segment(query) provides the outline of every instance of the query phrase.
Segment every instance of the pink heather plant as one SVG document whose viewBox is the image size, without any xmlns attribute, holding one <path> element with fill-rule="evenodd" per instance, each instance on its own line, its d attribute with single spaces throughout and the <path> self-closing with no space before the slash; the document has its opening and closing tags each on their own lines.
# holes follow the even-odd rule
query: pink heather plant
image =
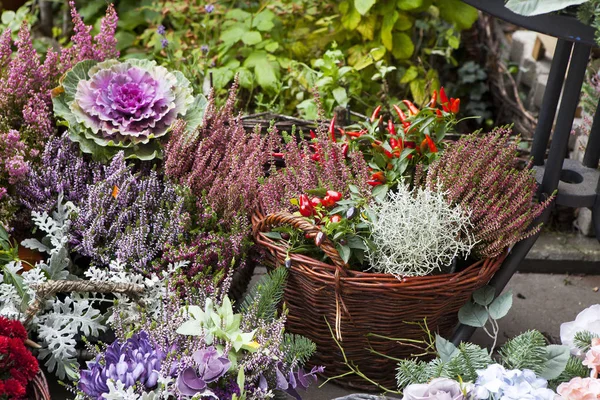
<svg viewBox="0 0 600 400">
<path fill-rule="evenodd" d="M 272 130 L 263 135 L 257 130 L 251 133 L 246 132 L 240 119 L 234 115 L 234 106 L 238 86 L 236 81 L 231 89 L 228 100 L 222 108 L 218 109 L 215 104 L 214 92 L 209 97 L 202 125 L 194 133 L 187 133 L 183 121 L 177 122 L 164 149 L 166 174 L 181 184 L 189 187 L 196 198 L 199 210 L 210 209 L 219 217 L 221 226 L 226 230 L 238 223 L 240 217 L 247 220 L 259 204 L 259 194 L 260 184 L 265 174 L 265 166 L 271 159 L 277 140 L 276 132 Z"/>
<path fill-rule="evenodd" d="M 8 202 L 15 203 L 6 185 L 14 185 L 27 175 L 31 163 L 36 162 L 45 142 L 55 134 L 55 126 L 52 114 L 51 90 L 58 84 L 58 80 L 63 73 L 76 63 L 85 59 L 103 60 L 108 57 L 117 57 L 115 33 L 118 18 L 113 6 L 109 5 L 99 33 L 93 39 L 90 34 L 91 27 L 84 24 L 75 8 L 74 2 L 69 2 L 74 25 L 74 34 L 71 39 L 72 46 L 59 52 L 49 49 L 44 59 L 38 54 L 33 45 L 30 30 L 25 22 L 20 28 L 14 50 L 10 30 L 4 31 L 0 36 L 0 108 L 0 187 L 4 205 L 0 206 L 0 215 L 7 215 L 7 210 L 2 209 Z"/>
<path fill-rule="evenodd" d="M 498 128 L 489 134 L 465 136 L 447 148 L 441 158 L 429 167 L 424 185 L 431 190 L 445 192 L 449 202 L 471 212 L 472 231 L 478 243 L 473 250 L 479 258 L 488 258 L 497 256 L 515 243 L 536 233 L 541 229 L 541 225 L 531 227 L 532 223 L 552 201 L 552 197 L 538 205 L 534 199 L 537 189 L 534 173 L 530 165 L 523 169 L 517 169 L 517 144 L 509 137 L 510 129 Z"/>
</svg>

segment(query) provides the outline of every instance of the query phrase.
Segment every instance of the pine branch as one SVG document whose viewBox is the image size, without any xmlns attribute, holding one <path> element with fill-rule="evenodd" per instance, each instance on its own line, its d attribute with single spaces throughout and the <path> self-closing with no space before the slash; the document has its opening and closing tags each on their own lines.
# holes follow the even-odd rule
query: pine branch
<svg viewBox="0 0 600 400">
<path fill-rule="evenodd" d="M 559 377 L 549 382 L 549 386 L 554 390 L 561 382 L 567 382 L 576 377 L 580 377 L 584 378 L 589 376 L 590 371 L 587 367 L 583 365 L 581 359 L 571 356 L 570 357 L 564 370 Z"/>
<path fill-rule="evenodd" d="M 455 379 L 461 378 L 464 381 L 474 381 L 477 377 L 477 370 L 484 369 L 493 362 L 486 349 L 484 349 L 472 343 L 462 343 L 457 347 L 458 351 L 457 353 L 448 363 L 448 377 Z"/>
<path fill-rule="evenodd" d="M 301 366 L 305 364 L 316 351 L 316 344 L 304 336 L 285 333 L 283 343 L 284 353 L 286 358 L 285 362 L 290 365 L 296 362 Z"/>
<path fill-rule="evenodd" d="M 250 289 L 243 301 L 241 305 L 242 314 L 248 312 L 251 308 L 256 307 L 256 317 L 260 319 L 272 320 L 276 317 L 279 305 L 283 299 L 285 283 L 287 276 L 287 270 L 284 268 L 277 268 L 269 274 L 262 277 L 257 284 Z"/>
<path fill-rule="evenodd" d="M 587 352 L 590 349 L 592 340 L 595 338 L 600 338 L 598 334 L 593 333 L 589 331 L 580 331 L 575 334 L 573 344 L 583 352 Z"/>
<path fill-rule="evenodd" d="M 417 359 L 411 360 L 402 360 L 398 363 L 396 379 L 398 388 L 402 389 L 411 384 L 416 383 L 422 383 L 431 380 L 434 376 L 429 375 L 432 371 L 427 368 L 428 364 Z"/>
<path fill-rule="evenodd" d="M 545 366 L 547 359 L 546 342 L 544 336 L 538 331 L 534 330 L 530 330 L 508 341 L 500 350 L 500 354 L 502 358 L 502 362 L 507 368 L 514 369 L 523 369 L 525 368 L 533 370 L 537 374 L 541 373 Z"/>
</svg>

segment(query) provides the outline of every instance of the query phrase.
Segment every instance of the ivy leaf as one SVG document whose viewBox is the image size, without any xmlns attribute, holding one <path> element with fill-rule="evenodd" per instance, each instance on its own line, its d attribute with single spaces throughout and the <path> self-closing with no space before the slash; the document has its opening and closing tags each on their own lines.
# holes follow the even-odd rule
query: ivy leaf
<svg viewBox="0 0 600 400">
<path fill-rule="evenodd" d="M 451 23 L 454 23 L 457 29 L 462 30 L 469 29 L 478 18 L 478 14 L 477 9 L 464 3 L 460 0 L 446 0 L 439 2 L 438 6 L 440 11 L 440 17 Z"/>
<path fill-rule="evenodd" d="M 412 10 L 421 7 L 423 4 L 423 0 L 398 0 L 396 4 L 399 9 L 404 10 Z"/>
<path fill-rule="evenodd" d="M 392 31 L 396 22 L 399 18 L 399 14 L 396 10 L 392 13 L 386 14 L 383 19 L 381 31 L 381 39 L 383 44 L 388 51 L 392 51 L 394 46 L 393 45 L 393 38 Z"/>
<path fill-rule="evenodd" d="M 531 16 L 544 14 L 564 9 L 570 6 L 584 3 L 589 0 L 509 0 L 505 5 L 505 7 L 518 14 L 526 16 Z"/>
<path fill-rule="evenodd" d="M 407 59 L 411 57 L 414 52 L 414 45 L 410 36 L 405 33 L 399 32 L 395 32 L 393 35 L 393 42 L 394 46 L 392 51 L 392 55 L 397 59 Z"/>
<path fill-rule="evenodd" d="M 354 5 L 356 9 L 361 15 L 365 15 L 371 8 L 376 2 L 376 0 L 354 0 Z"/>
<path fill-rule="evenodd" d="M 489 311 L 490 317 L 497 320 L 505 316 L 508 312 L 512 306 L 512 293 L 513 292 L 509 291 L 497 297 L 489 306 Z"/>
<path fill-rule="evenodd" d="M 495 293 L 495 289 L 491 286 L 484 286 L 473 293 L 473 298 L 474 302 L 480 305 L 485 306 L 491 304 L 494 299 Z"/>
<path fill-rule="evenodd" d="M 484 327 L 489 318 L 488 313 L 484 307 L 478 304 L 472 303 L 470 302 L 466 304 L 459 310 L 458 315 L 459 320 L 462 324 L 475 327 Z"/>
<path fill-rule="evenodd" d="M 540 376 L 548 380 L 554 379 L 558 377 L 564 370 L 566 366 L 569 359 L 570 354 L 570 350 L 567 346 L 559 345 L 550 345 L 546 346 L 547 356 L 547 361 L 544 370 L 540 374 Z"/>
</svg>

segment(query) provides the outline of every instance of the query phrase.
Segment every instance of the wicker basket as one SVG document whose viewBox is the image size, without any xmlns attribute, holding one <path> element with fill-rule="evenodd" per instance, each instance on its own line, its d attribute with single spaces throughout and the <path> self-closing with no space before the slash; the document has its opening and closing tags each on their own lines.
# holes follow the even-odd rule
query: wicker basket
<svg viewBox="0 0 600 400">
<path fill-rule="evenodd" d="M 479 261 L 457 273 L 418 277 L 411 277 L 400 280 L 389 274 L 369 273 L 347 270 L 332 242 L 325 238 L 320 248 L 331 258 L 334 266 L 300 254 L 289 254 L 292 261 L 284 298 L 289 310 L 286 328 L 289 332 L 302 334 L 315 342 L 318 350 L 310 363 L 326 366 L 325 373 L 329 378 L 348 372 L 348 368 L 324 318 L 329 322 L 342 346 L 348 361 L 356 365 L 367 377 L 388 388 L 395 388 L 396 361 L 376 354 L 371 350 L 395 358 L 407 358 L 418 351 L 413 347 L 399 345 L 396 341 L 369 336 L 370 333 L 392 338 L 423 339 L 424 333 L 420 327 L 409 322 L 422 322 L 426 317 L 428 328 L 448 337 L 457 323 L 457 312 L 469 299 L 474 291 L 487 284 L 502 263 L 504 257 Z M 252 218 L 255 242 L 267 249 L 266 264 L 271 268 L 283 265 L 288 254 L 282 244 L 262 234 L 275 226 L 290 225 L 305 232 L 312 240 L 320 230 L 305 219 L 288 213 L 277 213 L 265 216 L 258 212 Z M 363 390 L 373 390 L 377 389 L 358 376 L 348 375 L 335 381 L 341 385 Z"/>
</svg>

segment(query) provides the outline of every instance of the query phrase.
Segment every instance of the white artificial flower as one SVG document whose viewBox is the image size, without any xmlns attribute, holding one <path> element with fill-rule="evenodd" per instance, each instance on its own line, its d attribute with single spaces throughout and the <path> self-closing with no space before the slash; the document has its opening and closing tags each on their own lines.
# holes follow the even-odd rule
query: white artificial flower
<svg viewBox="0 0 600 400">
<path fill-rule="evenodd" d="M 568 346 L 571 350 L 571 354 L 579 357 L 584 355 L 574 344 L 574 338 L 576 333 L 583 331 L 587 331 L 600 336 L 600 304 L 596 304 L 585 309 L 578 314 L 574 321 L 562 323 L 560 327 L 560 336 L 563 345 Z"/>
</svg>

